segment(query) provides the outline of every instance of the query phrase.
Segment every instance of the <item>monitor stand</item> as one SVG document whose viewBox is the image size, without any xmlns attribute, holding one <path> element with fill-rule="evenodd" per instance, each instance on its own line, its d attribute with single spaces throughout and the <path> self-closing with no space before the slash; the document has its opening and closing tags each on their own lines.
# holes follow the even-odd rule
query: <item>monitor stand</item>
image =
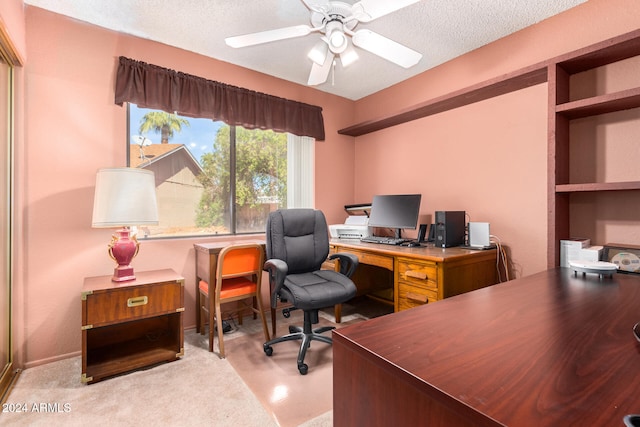
<svg viewBox="0 0 640 427">
<path fill-rule="evenodd" d="M 401 236 L 401 230 L 403 229 L 398 228 L 396 229 L 395 229 L 394 233 L 394 237 L 395 239 L 399 239 L 403 238 Z"/>
</svg>

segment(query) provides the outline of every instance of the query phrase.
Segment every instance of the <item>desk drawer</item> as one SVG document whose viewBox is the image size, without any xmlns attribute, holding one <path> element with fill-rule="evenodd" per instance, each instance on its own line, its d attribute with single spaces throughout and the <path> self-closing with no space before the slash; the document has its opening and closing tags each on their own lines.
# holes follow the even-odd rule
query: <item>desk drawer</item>
<svg viewBox="0 0 640 427">
<path fill-rule="evenodd" d="M 143 318 L 165 313 L 174 313 L 182 309 L 181 298 L 181 282 L 162 282 L 160 283 L 96 291 L 86 295 L 86 319 L 83 319 L 83 326 L 89 326 L 96 327 L 119 322 Z"/>
<path fill-rule="evenodd" d="M 359 263 L 381 267 L 388 270 L 393 271 L 393 257 L 373 253 L 350 248 L 343 251 L 348 252 L 358 257 Z M 342 252 L 334 247 L 331 247 L 331 253 Z"/>
<path fill-rule="evenodd" d="M 422 287 L 414 286 L 401 282 L 398 285 L 398 306 L 399 310 L 404 310 L 430 303 L 437 301 L 437 290 L 429 289 Z"/>
<path fill-rule="evenodd" d="M 404 281 L 412 285 L 420 287 L 433 289 L 437 291 L 438 287 L 437 274 L 437 268 L 435 263 L 418 261 L 407 259 L 399 259 L 398 264 L 398 281 Z"/>
</svg>

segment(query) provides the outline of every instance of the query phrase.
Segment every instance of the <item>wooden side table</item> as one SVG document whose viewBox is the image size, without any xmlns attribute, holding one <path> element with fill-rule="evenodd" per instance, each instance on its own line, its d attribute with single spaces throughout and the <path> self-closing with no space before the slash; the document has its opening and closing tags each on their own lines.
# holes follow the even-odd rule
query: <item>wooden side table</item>
<svg viewBox="0 0 640 427">
<path fill-rule="evenodd" d="M 165 362 L 174 361 L 184 355 L 183 315 L 184 309 L 184 278 L 170 269 L 153 271 L 137 272 L 135 280 L 122 283 L 111 282 L 111 275 L 85 278 L 81 296 L 82 308 L 82 383 L 93 383 L 115 375 Z"/>
</svg>

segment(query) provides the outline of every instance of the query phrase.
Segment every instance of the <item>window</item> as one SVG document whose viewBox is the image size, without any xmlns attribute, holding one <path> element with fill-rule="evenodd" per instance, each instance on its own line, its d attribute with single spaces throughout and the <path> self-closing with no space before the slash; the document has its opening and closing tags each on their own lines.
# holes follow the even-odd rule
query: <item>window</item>
<svg viewBox="0 0 640 427">
<path fill-rule="evenodd" d="M 201 118 L 189 118 L 156 110 L 140 108 L 129 103 L 128 166 L 148 169 L 155 173 L 160 222 L 158 226 L 146 227 L 138 232 L 139 237 L 173 237 L 257 233 L 265 230 L 268 213 L 279 208 L 313 207 L 313 165 L 314 139 L 261 129 L 251 130 Z"/>
</svg>

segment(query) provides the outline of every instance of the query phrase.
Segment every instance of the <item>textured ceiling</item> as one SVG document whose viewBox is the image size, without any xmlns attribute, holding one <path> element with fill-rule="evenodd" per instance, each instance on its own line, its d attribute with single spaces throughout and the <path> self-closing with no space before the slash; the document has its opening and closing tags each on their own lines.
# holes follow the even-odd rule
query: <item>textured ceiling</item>
<svg viewBox="0 0 640 427">
<path fill-rule="evenodd" d="M 227 46 L 224 41 L 225 37 L 309 23 L 310 13 L 301 0 L 25 0 L 25 4 L 39 7 L 103 27 L 181 48 L 300 84 L 306 85 L 312 63 L 306 55 L 319 39 L 320 33 L 313 33 L 303 37 L 237 49 Z M 334 75 L 317 89 L 355 100 L 400 82 L 454 58 L 582 3 L 587 0 L 424 0 L 368 23 L 359 23 L 355 30 L 366 28 L 407 46 L 423 55 L 419 63 L 410 69 L 405 69 L 358 48 L 359 61 L 344 69 L 338 60 Z M 356 0 L 341 0 L 353 4 Z"/>
</svg>

